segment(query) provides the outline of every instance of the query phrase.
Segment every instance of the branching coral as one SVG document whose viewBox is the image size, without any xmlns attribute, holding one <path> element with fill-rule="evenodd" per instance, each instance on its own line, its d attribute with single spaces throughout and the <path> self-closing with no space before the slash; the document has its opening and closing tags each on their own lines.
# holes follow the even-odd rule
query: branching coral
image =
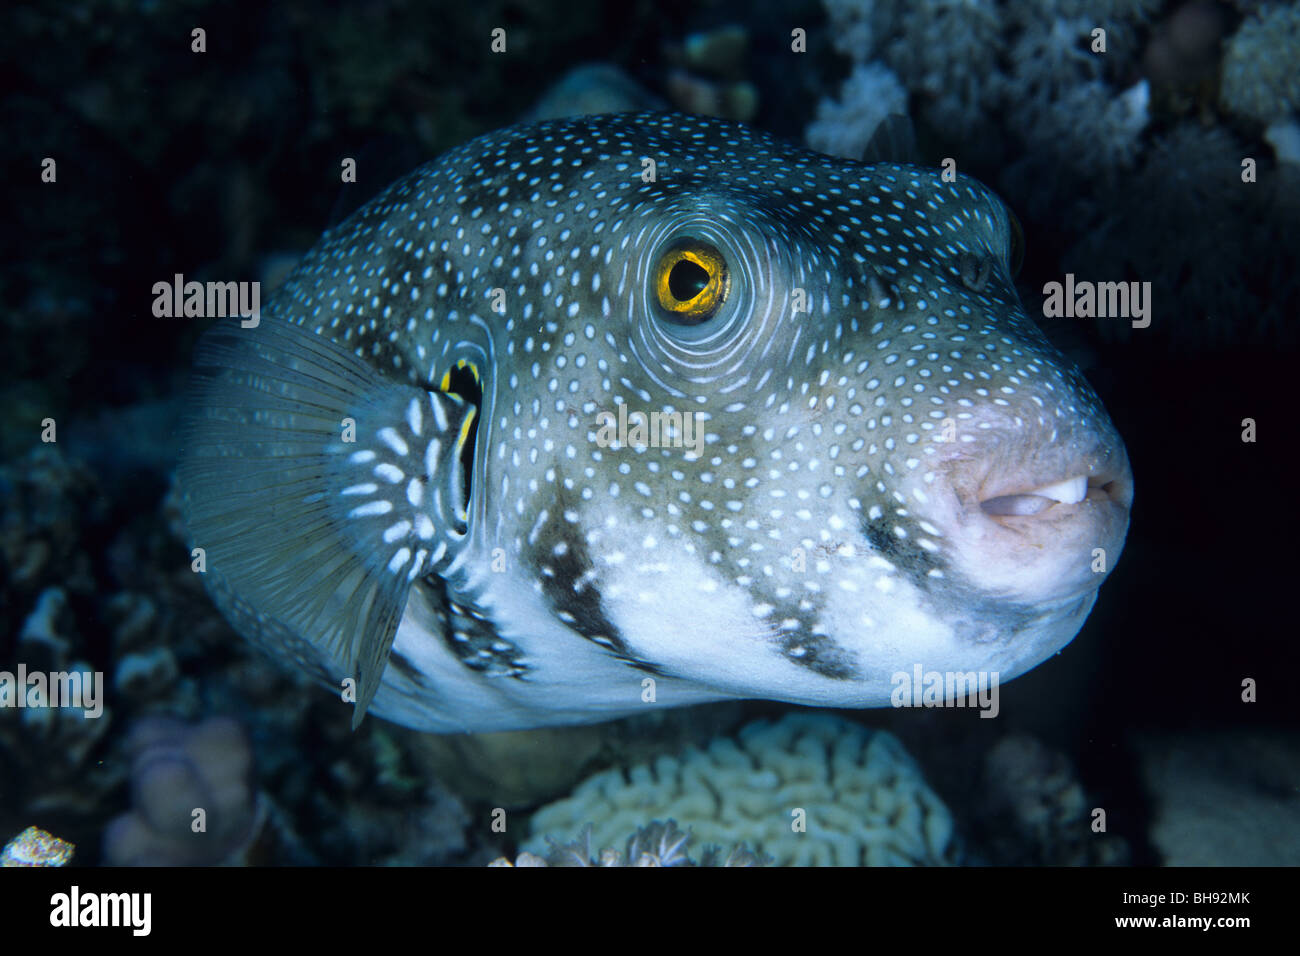
<svg viewBox="0 0 1300 956">
<path fill-rule="evenodd" d="M 1105 79 L 1107 72 L 1117 72 L 1111 62 L 1115 55 L 1108 40 L 1107 53 L 1092 52 L 1091 32 L 1096 22 L 1086 17 L 1060 18 L 1029 22 L 1012 46 L 1012 73 L 999 76 L 995 84 L 1008 127 L 1024 142 L 1033 158 L 1031 166 L 1047 162 L 1059 167 L 1066 177 L 1108 177 L 1131 163 L 1137 152 L 1140 138 L 1148 123 L 1149 86 L 1142 80 L 1121 92 Z"/>
<path fill-rule="evenodd" d="M 83 706 L 0 707 L 0 809 L 23 816 L 48 819 L 65 815 L 83 818 L 93 815 L 117 780 L 113 771 L 94 760 L 108 739 L 112 716 L 94 679 L 95 669 L 89 661 L 74 656 L 81 648 L 74 625 L 75 615 L 66 590 L 50 586 L 40 594 L 31 612 L 18 630 L 14 661 L 32 672 L 90 675 L 84 687 L 95 694 L 95 703 L 83 696 Z M 16 663 L 9 663 L 3 669 L 13 670 Z"/>
<path fill-rule="evenodd" d="M 1109 322 L 1099 326 L 1103 339 L 1126 339 L 1134 334 L 1149 335 L 1180 347 L 1206 348 L 1296 339 L 1295 310 L 1300 291 L 1293 223 L 1300 212 L 1294 173 L 1286 166 L 1266 167 L 1258 161 L 1258 182 L 1243 181 L 1243 162 L 1251 153 L 1222 127 L 1206 128 L 1188 121 L 1157 140 L 1130 181 L 1115 183 L 1097 205 L 1108 212 L 1065 257 L 1064 268 L 1085 278 L 1132 276 L 1151 283 L 1154 305 L 1152 329 L 1136 334 L 1127 322 Z"/>
<path fill-rule="evenodd" d="M 890 0 L 879 2 L 875 0 L 822 0 L 827 14 L 832 45 L 836 51 L 848 57 L 855 63 L 866 63 L 877 54 L 881 46 L 897 31 L 898 6 Z"/>
<path fill-rule="evenodd" d="M 1087 16 L 1099 21 L 1118 19 L 1146 19 L 1163 5 L 1164 0 L 1006 0 L 1009 14 L 1025 18 L 1049 19 L 1055 17 Z"/>
<path fill-rule="evenodd" d="M 1149 88 L 1146 81 L 1140 81 L 1118 95 L 1104 82 L 1091 82 L 1071 87 L 1050 104 L 1045 103 L 1036 109 L 1026 109 L 1021 115 L 1021 131 L 1034 152 L 1059 164 L 1067 172 L 1105 178 L 1130 165 L 1138 154 L 1140 138 L 1148 123 Z"/>
<path fill-rule="evenodd" d="M 1089 48 L 1090 31 L 1096 25 L 1088 18 L 1059 17 L 1034 21 L 1028 24 L 1011 46 L 1012 75 L 1004 89 L 1004 95 L 1046 104 L 1076 85 L 1101 79 L 1104 59 Z"/>
<path fill-rule="evenodd" d="M 1300 6 L 1293 4 L 1279 4 L 1267 7 L 1247 19 L 1227 44 L 1222 70 L 1221 100 L 1230 112 L 1267 124 L 1300 110 Z"/>
<path fill-rule="evenodd" d="M 885 53 L 885 60 L 900 76 L 908 89 L 921 95 L 922 114 L 934 127 L 965 135 L 978 129 L 993 91 L 991 80 L 996 73 L 1001 17 L 992 0 L 918 0 L 903 7 L 897 35 Z"/>
<path fill-rule="evenodd" d="M 898 31 L 899 11 L 893 2 L 878 3 L 873 0 L 824 0 L 829 21 L 832 45 L 839 52 L 849 57 L 853 64 L 850 74 L 841 85 L 837 99 L 824 98 L 818 103 L 815 120 L 805 129 L 805 141 L 811 148 L 830 155 L 859 160 L 882 122 L 891 114 L 908 115 L 908 92 L 893 70 L 877 59 L 885 43 Z"/>
<path fill-rule="evenodd" d="M 1002 125 L 1033 152 L 1050 151 L 1053 162 L 1064 163 L 1071 175 L 1110 175 L 1131 161 L 1147 121 L 1147 85 L 1135 81 L 1132 69 L 1137 53 L 1135 24 L 1155 8 L 1153 0 L 1107 3 L 1100 8 L 1068 0 L 1003 4 L 987 0 L 920 0 L 908 4 L 889 0 L 825 0 L 833 46 L 853 59 L 853 71 L 835 102 L 823 100 L 805 138 L 815 148 L 839 155 L 858 156 L 885 112 L 907 112 L 909 97 L 916 114 L 943 140 L 962 144 L 967 167 L 977 157 L 1000 166 Z M 1105 30 L 1104 47 L 1094 32 L 1099 26 Z"/>
<path fill-rule="evenodd" d="M 842 88 L 839 102 L 823 100 L 818 104 L 816 119 L 805 130 L 806 143 L 815 150 L 831 155 L 855 159 L 861 158 L 881 122 L 893 114 L 907 114 L 907 94 L 893 72 L 879 63 L 855 66 Z"/>
<path fill-rule="evenodd" d="M 53 583 L 67 590 L 89 593 L 94 591 L 94 583 L 83 539 L 88 525 L 102 518 L 105 510 L 100 488 L 93 473 L 81 462 L 64 454 L 57 443 L 40 445 L 0 469 L 0 563 L 9 585 L 0 597 L 0 624 L 9 632 L 18 624 L 13 615 L 23 607 L 22 599 Z"/>
</svg>

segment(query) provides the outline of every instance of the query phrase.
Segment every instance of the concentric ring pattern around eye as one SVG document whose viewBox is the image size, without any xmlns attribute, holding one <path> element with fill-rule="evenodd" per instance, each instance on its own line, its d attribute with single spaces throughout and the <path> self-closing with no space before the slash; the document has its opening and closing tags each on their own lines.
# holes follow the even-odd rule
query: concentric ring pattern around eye
<svg viewBox="0 0 1300 956">
<path fill-rule="evenodd" d="M 656 208 L 648 205 L 642 214 L 654 218 L 635 254 L 631 287 L 641 291 L 627 300 L 627 333 L 633 353 L 657 383 L 678 397 L 708 385 L 724 388 L 743 379 L 747 365 L 769 352 L 780 341 L 789 301 L 791 260 L 781 244 L 763 241 L 760 225 L 718 210 L 706 211 L 710 203 L 665 201 Z M 701 298 L 716 288 L 717 298 L 698 311 L 687 309 L 685 320 L 664 307 L 661 294 L 667 264 L 681 249 L 693 250 L 702 261 L 716 263 Z"/>
</svg>

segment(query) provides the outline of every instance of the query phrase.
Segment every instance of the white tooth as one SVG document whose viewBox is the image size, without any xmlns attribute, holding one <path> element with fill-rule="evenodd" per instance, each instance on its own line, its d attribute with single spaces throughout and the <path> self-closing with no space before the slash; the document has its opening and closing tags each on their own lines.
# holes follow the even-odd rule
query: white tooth
<svg viewBox="0 0 1300 956">
<path fill-rule="evenodd" d="M 1035 489 L 1025 493 L 1050 498 L 1061 503 L 1072 504 L 1085 500 L 1087 493 L 1087 476 L 1078 476 L 1054 484 Z"/>
</svg>

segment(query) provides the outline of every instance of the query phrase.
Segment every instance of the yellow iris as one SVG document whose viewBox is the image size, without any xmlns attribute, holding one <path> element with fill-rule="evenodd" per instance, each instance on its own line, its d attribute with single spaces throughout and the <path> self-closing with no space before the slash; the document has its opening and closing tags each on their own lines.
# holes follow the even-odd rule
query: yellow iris
<svg viewBox="0 0 1300 956">
<path fill-rule="evenodd" d="M 695 240 L 688 240 L 672 247 L 660 258 L 655 271 L 655 286 L 659 305 L 673 318 L 685 324 L 697 324 L 711 318 L 724 302 L 729 291 L 730 279 L 726 263 L 719 251 L 711 245 Z"/>
</svg>

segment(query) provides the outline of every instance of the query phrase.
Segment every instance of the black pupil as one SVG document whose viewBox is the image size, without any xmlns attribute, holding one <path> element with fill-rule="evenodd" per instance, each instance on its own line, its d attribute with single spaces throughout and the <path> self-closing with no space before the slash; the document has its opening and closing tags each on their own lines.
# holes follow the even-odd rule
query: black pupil
<svg viewBox="0 0 1300 956">
<path fill-rule="evenodd" d="M 683 260 L 675 264 L 670 272 L 668 284 L 669 290 L 676 300 L 680 302 L 687 302 L 695 298 L 709 283 L 709 273 L 699 265 L 688 260 Z"/>
</svg>

